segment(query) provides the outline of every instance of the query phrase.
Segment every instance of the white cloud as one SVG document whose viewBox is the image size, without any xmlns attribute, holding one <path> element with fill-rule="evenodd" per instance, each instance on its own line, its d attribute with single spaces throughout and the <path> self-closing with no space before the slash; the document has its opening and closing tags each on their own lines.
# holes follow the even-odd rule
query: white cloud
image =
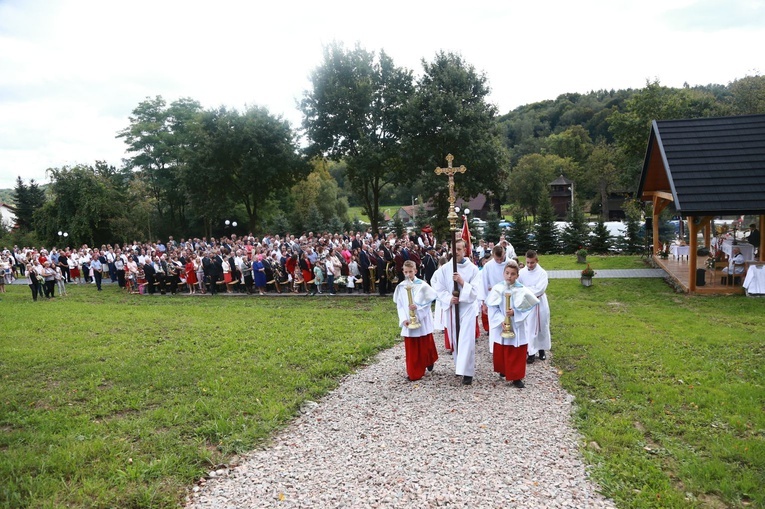
<svg viewBox="0 0 765 509">
<path fill-rule="evenodd" d="M 399 64 L 420 73 L 422 59 L 431 60 L 439 49 L 460 52 L 468 62 L 486 73 L 493 91 L 491 99 L 503 113 L 528 102 L 550 99 L 567 92 L 642 87 L 647 79 L 659 78 L 666 85 L 726 83 L 763 67 L 763 57 L 756 49 L 765 38 L 761 1 L 725 2 L 726 14 L 718 16 L 711 0 L 650 0 L 638 3 L 621 0 L 514 2 L 495 0 L 471 3 L 393 0 L 384 4 L 343 0 L 337 1 L 250 2 L 229 0 L 215 3 L 140 0 L 126 3 L 67 0 L 0 0 L 0 188 L 12 187 L 17 175 L 45 182 L 45 169 L 73 163 L 92 164 L 97 158 L 119 166 L 126 145 L 114 135 L 128 125 L 129 112 L 146 97 L 161 95 L 169 102 L 184 96 L 196 99 L 205 107 L 261 105 L 299 125 L 302 117 L 294 105 L 309 86 L 308 75 L 322 61 L 322 45 L 338 40 L 350 47 L 357 42 L 370 51 L 383 49 Z"/>
</svg>

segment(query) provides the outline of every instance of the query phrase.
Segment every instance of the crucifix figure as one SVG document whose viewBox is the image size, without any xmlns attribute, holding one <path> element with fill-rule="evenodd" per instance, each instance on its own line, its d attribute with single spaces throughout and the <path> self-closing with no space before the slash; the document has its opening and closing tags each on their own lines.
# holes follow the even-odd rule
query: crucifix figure
<svg viewBox="0 0 765 509">
<path fill-rule="evenodd" d="M 458 217 L 456 213 L 454 204 L 456 200 L 454 190 L 454 173 L 465 173 L 467 170 L 463 164 L 457 168 L 452 167 L 454 157 L 452 154 L 448 154 L 445 158 L 448 164 L 447 168 L 436 167 L 434 172 L 438 175 L 446 174 L 448 177 L 449 195 L 448 200 L 450 204 L 447 219 L 449 220 L 451 232 L 455 232 L 457 228 L 457 221 Z"/>
<path fill-rule="evenodd" d="M 449 153 L 445 158 L 448 164 L 446 168 L 437 167 L 434 172 L 438 175 L 444 174 L 448 176 L 449 194 L 448 200 L 450 205 L 447 217 L 450 224 L 452 247 L 452 264 L 454 276 L 458 275 L 456 245 L 456 237 L 458 216 L 455 210 L 454 173 L 465 173 L 467 170 L 463 164 L 457 168 L 452 167 L 454 156 Z M 455 329 L 456 333 L 453 339 L 455 353 L 458 353 L 458 345 L 460 329 L 459 310 L 459 302 L 454 304 L 455 324 Z M 455 279 L 452 295 L 459 299 L 460 291 L 460 287 Z"/>
</svg>

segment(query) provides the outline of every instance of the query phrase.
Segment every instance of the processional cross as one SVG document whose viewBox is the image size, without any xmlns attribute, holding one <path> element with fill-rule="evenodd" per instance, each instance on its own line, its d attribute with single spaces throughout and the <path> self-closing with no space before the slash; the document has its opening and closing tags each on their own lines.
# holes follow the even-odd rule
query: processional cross
<svg viewBox="0 0 765 509">
<path fill-rule="evenodd" d="M 464 164 L 455 169 L 452 165 L 454 158 L 453 154 L 448 154 L 445 158 L 448 164 L 447 168 L 435 167 L 435 173 L 439 175 L 446 174 L 448 177 L 449 195 L 448 200 L 450 204 L 447 216 L 450 226 L 451 231 L 456 231 L 458 217 L 455 208 L 454 177 L 454 173 L 465 173 L 467 170 Z"/>
<path fill-rule="evenodd" d="M 458 216 L 455 209 L 454 177 L 455 173 L 465 173 L 467 170 L 464 164 L 455 169 L 452 165 L 454 158 L 453 154 L 448 154 L 445 158 L 448 164 L 447 168 L 436 167 L 434 172 L 438 175 L 444 174 L 448 176 L 449 194 L 448 200 L 450 205 L 447 216 L 450 226 L 452 241 L 452 263 L 454 276 L 458 275 L 456 250 L 456 237 Z M 455 332 L 453 340 L 455 353 L 457 353 L 459 340 L 460 329 L 459 302 L 454 304 L 455 324 Z M 458 283 L 454 281 L 453 296 L 459 298 L 460 290 Z"/>
</svg>

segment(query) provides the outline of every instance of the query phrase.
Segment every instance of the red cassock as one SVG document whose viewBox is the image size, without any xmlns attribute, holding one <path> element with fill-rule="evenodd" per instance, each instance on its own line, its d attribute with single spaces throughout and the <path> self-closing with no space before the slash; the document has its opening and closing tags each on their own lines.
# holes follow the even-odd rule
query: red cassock
<svg viewBox="0 0 765 509">
<path fill-rule="evenodd" d="M 424 336 L 414 337 L 404 337 L 404 341 L 406 356 L 406 369 L 409 380 L 418 380 L 423 377 L 428 366 L 433 366 L 438 359 L 438 355 L 434 340 L 433 334 L 431 333 Z"/>
<path fill-rule="evenodd" d="M 506 380 L 512 381 L 524 379 L 526 374 L 528 344 L 524 344 L 518 347 L 494 343 L 493 362 L 494 371 L 505 375 Z"/>
</svg>

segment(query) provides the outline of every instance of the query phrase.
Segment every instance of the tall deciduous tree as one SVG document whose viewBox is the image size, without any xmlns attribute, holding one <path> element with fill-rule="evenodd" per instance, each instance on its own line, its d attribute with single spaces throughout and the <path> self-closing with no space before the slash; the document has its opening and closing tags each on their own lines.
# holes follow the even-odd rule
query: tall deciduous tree
<svg viewBox="0 0 765 509">
<path fill-rule="evenodd" d="M 512 171 L 509 178 L 508 193 L 511 200 L 516 203 L 525 211 L 536 217 L 538 213 L 538 207 L 541 197 L 549 195 L 549 184 L 560 175 L 570 177 L 575 171 L 575 164 L 569 159 L 565 159 L 555 155 L 531 154 L 523 157 Z"/>
<path fill-rule="evenodd" d="M 313 89 L 306 92 L 300 106 L 305 116 L 303 124 L 311 143 L 311 152 L 337 160 L 344 158 L 347 165 L 347 178 L 353 191 L 361 200 L 375 231 L 380 217 L 380 197 L 384 187 L 400 182 L 406 171 L 400 148 L 404 107 L 413 91 L 411 71 L 395 66 L 393 60 L 381 50 L 378 56 L 357 46 L 349 51 L 340 44 L 335 43 L 325 48 L 324 61 L 311 75 Z"/>
<path fill-rule="evenodd" d="M 430 191 L 441 190 L 435 193 L 436 214 L 443 219 L 439 225 L 442 231 L 445 225 L 446 205 L 446 180 L 433 174 L 434 168 L 445 166 L 445 157 L 450 153 L 455 156 L 455 165 L 465 164 L 469 170 L 455 178 L 455 186 L 459 195 L 466 199 L 481 193 L 502 196 L 509 169 L 509 155 L 503 141 L 503 133 L 498 123 L 496 107 L 487 101 L 490 90 L 486 76 L 456 54 L 439 52 L 431 63 L 423 60 L 423 75 L 418 79 L 416 92 L 408 108 L 405 147 L 412 170 L 416 171 L 415 176 L 431 184 Z"/>
<path fill-rule="evenodd" d="M 81 165 L 49 169 L 52 199 L 39 211 L 35 214 L 35 227 L 40 237 L 55 244 L 58 231 L 67 231 L 73 244 L 84 243 L 98 245 L 118 239 L 125 241 L 137 231 L 129 229 L 130 205 L 127 199 L 127 192 L 130 175 L 102 162 L 97 162 L 95 167 Z"/>
<path fill-rule="evenodd" d="M 307 167 L 299 153 L 296 137 L 288 122 L 269 113 L 267 109 L 260 107 L 251 107 L 242 113 L 224 108 L 204 113 L 202 117 L 195 144 L 191 148 L 191 174 L 186 177 L 187 185 L 192 185 L 196 178 L 216 190 L 218 196 L 209 194 L 209 189 L 204 189 L 194 195 L 203 203 L 225 202 L 228 197 L 232 202 L 242 204 L 247 215 L 250 230 L 258 230 L 259 213 L 268 199 L 288 190 L 295 182 L 307 174 Z"/>
<path fill-rule="evenodd" d="M 186 226 L 186 212 L 187 200 L 182 183 L 181 174 L 188 157 L 187 153 L 191 140 L 192 125 L 197 119 L 202 110 L 199 102 L 186 98 L 174 102 L 168 107 L 161 95 L 152 99 L 148 98 L 142 102 L 133 110 L 129 126 L 118 133 L 117 138 L 123 138 L 133 156 L 127 159 L 128 168 L 138 168 L 140 176 L 146 183 L 155 200 L 158 215 L 165 223 L 165 228 L 170 231 L 183 230 Z"/>
<path fill-rule="evenodd" d="M 732 81 L 729 85 L 729 89 L 732 94 L 734 113 L 743 115 L 748 114 L 760 114 L 765 113 L 765 76 L 756 74 Z"/>
</svg>

